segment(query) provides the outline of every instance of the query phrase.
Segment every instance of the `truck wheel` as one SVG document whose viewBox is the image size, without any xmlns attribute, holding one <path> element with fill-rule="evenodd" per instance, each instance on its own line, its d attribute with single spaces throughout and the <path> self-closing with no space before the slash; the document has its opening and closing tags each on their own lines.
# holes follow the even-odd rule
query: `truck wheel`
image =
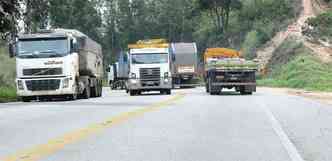
<svg viewBox="0 0 332 161">
<path fill-rule="evenodd" d="M 102 97 L 102 93 L 103 89 L 102 83 L 99 87 L 99 92 L 98 97 Z"/>
<path fill-rule="evenodd" d="M 165 91 L 166 95 L 171 95 L 171 89 L 169 89 Z"/>
<path fill-rule="evenodd" d="M 130 97 L 131 96 L 135 96 L 137 92 L 134 90 L 129 90 Z"/>
<path fill-rule="evenodd" d="M 77 94 L 73 94 L 71 95 L 70 95 L 66 98 L 69 100 L 77 100 Z"/>
<path fill-rule="evenodd" d="M 252 95 L 252 92 L 240 91 L 241 95 Z"/>
<path fill-rule="evenodd" d="M 90 97 L 97 97 L 98 92 L 98 88 L 96 87 L 91 87 L 90 89 L 91 95 L 90 93 Z"/>
<path fill-rule="evenodd" d="M 91 95 L 91 90 L 89 86 L 87 86 L 84 91 L 83 94 L 83 98 L 85 99 L 89 99 Z"/>
<path fill-rule="evenodd" d="M 209 90 L 209 84 L 207 83 L 205 83 L 205 88 L 207 93 L 211 92 Z"/>
<path fill-rule="evenodd" d="M 208 88 L 208 92 L 209 90 L 210 95 L 217 95 L 219 93 L 217 89 L 214 89 L 212 85 L 211 86 L 211 81 L 209 78 Z"/>
<path fill-rule="evenodd" d="M 33 99 L 30 97 L 21 97 L 21 100 L 24 102 L 29 102 Z"/>
</svg>

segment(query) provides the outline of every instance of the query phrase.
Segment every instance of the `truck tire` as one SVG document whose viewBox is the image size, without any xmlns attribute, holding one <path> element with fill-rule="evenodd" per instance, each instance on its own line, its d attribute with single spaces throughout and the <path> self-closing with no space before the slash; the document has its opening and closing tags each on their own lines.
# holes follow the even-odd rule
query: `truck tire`
<svg viewBox="0 0 332 161">
<path fill-rule="evenodd" d="M 91 93 L 90 97 L 94 97 L 92 98 L 97 97 L 98 91 L 98 87 L 94 86 L 96 87 L 91 87 L 90 89 Z"/>
<path fill-rule="evenodd" d="M 240 90 L 240 94 L 243 95 L 252 95 L 253 93 L 253 92 L 249 90 L 248 91 L 246 87 L 241 87 Z"/>
<path fill-rule="evenodd" d="M 209 90 L 209 85 L 207 81 L 205 84 L 206 93 L 207 93 L 211 92 Z"/>
<path fill-rule="evenodd" d="M 102 94 L 103 88 L 102 84 L 100 84 L 99 89 L 98 97 L 102 97 Z"/>
<path fill-rule="evenodd" d="M 67 100 L 73 100 L 71 101 L 76 100 L 77 100 L 77 94 L 71 94 L 73 95 L 68 95 Z"/>
<path fill-rule="evenodd" d="M 209 78 L 208 88 L 210 95 L 218 95 L 219 93 L 219 91 L 212 86 L 211 81 Z"/>
<path fill-rule="evenodd" d="M 130 97 L 131 96 L 135 96 L 137 93 L 137 91 L 135 90 L 129 90 Z"/>
<path fill-rule="evenodd" d="M 21 97 L 21 100 L 24 102 L 31 102 L 32 100 L 32 98 L 30 97 Z"/>
<path fill-rule="evenodd" d="M 166 95 L 171 95 L 171 89 L 169 89 L 165 91 Z"/>
<path fill-rule="evenodd" d="M 240 91 L 241 95 L 252 95 L 252 92 L 250 92 Z"/>
<path fill-rule="evenodd" d="M 83 96 L 84 99 L 89 99 L 91 95 L 91 90 L 90 86 L 88 86 L 84 89 Z"/>
</svg>

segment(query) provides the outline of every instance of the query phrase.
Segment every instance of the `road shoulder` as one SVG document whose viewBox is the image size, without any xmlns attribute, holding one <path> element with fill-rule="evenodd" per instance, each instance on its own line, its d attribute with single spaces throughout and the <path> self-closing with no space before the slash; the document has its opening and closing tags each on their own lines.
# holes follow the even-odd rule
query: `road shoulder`
<svg viewBox="0 0 332 161">
<path fill-rule="evenodd" d="M 274 93 L 286 94 L 290 95 L 303 97 L 306 98 L 317 101 L 324 104 L 332 105 L 332 92 L 320 92 L 308 91 L 299 89 L 283 88 L 262 87 L 261 87 L 260 86 L 258 90 L 263 90 L 268 91 Z"/>
</svg>

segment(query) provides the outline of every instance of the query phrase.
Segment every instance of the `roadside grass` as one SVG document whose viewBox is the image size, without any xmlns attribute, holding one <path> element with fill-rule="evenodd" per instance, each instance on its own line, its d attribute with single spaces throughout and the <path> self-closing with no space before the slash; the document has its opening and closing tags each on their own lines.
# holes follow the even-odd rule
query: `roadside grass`
<svg viewBox="0 0 332 161">
<path fill-rule="evenodd" d="M 279 67 L 272 70 L 272 73 L 268 77 L 260 79 L 257 82 L 259 86 L 280 87 L 294 88 L 299 89 L 303 89 L 311 91 L 321 91 L 332 92 L 332 64 L 324 64 L 316 57 L 307 53 L 299 53 L 294 59 L 285 64 L 279 64 Z"/>
<path fill-rule="evenodd" d="M 0 87 L 0 103 L 9 102 L 16 101 L 17 99 L 16 93 L 16 89 L 13 87 Z"/>
<path fill-rule="evenodd" d="M 15 68 L 15 59 L 13 59 L 9 58 L 8 54 L 7 49 L 4 42 L 2 41 L 0 41 L 0 103 L 2 102 L 6 102 L 15 101 L 16 99 L 15 77 L 16 73 Z"/>
</svg>

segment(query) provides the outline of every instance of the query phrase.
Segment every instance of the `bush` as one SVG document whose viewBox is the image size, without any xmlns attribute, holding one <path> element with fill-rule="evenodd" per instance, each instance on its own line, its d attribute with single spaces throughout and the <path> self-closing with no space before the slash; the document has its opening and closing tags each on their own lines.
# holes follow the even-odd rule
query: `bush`
<svg viewBox="0 0 332 161">
<path fill-rule="evenodd" d="M 9 58 L 7 50 L 7 48 L 4 44 L 4 43 L 0 41 L 0 87 L 13 87 L 15 86 L 14 82 L 15 82 L 16 71 L 15 66 L 15 59 L 13 59 Z"/>
<path fill-rule="evenodd" d="M 283 65 L 272 74 L 269 78 L 260 80 L 258 82 L 259 85 L 269 86 L 276 87 L 285 87 L 303 89 L 317 91 L 327 91 L 332 92 L 332 64 L 326 64 L 322 63 L 319 59 L 312 55 L 304 53 L 306 54 L 301 54 L 297 56 L 287 64 Z"/>
<path fill-rule="evenodd" d="M 332 40 L 332 10 L 325 13 L 321 14 L 316 17 L 308 19 L 307 22 L 308 26 L 311 26 L 311 28 L 309 28 L 305 29 L 304 34 L 315 39 L 323 39 Z"/>
<path fill-rule="evenodd" d="M 304 46 L 302 42 L 299 41 L 298 42 L 296 37 L 289 37 L 273 52 L 272 56 L 273 55 L 269 63 L 267 66 L 269 70 L 269 73 L 271 73 L 277 69 L 275 68 L 281 68 L 279 67 L 287 63 L 294 59 L 294 57 L 298 55 L 299 54 L 305 54 L 303 53 L 309 54 L 310 52 Z"/>
<path fill-rule="evenodd" d="M 16 94 L 16 89 L 12 87 L 0 87 L 0 103 L 5 102 L 15 101 L 17 97 Z"/>
<path fill-rule="evenodd" d="M 243 44 L 242 50 L 243 54 L 243 56 L 247 59 L 254 59 L 256 56 L 256 51 L 258 47 L 260 44 L 257 34 L 258 34 L 257 31 L 252 31 L 248 33 Z"/>
</svg>

